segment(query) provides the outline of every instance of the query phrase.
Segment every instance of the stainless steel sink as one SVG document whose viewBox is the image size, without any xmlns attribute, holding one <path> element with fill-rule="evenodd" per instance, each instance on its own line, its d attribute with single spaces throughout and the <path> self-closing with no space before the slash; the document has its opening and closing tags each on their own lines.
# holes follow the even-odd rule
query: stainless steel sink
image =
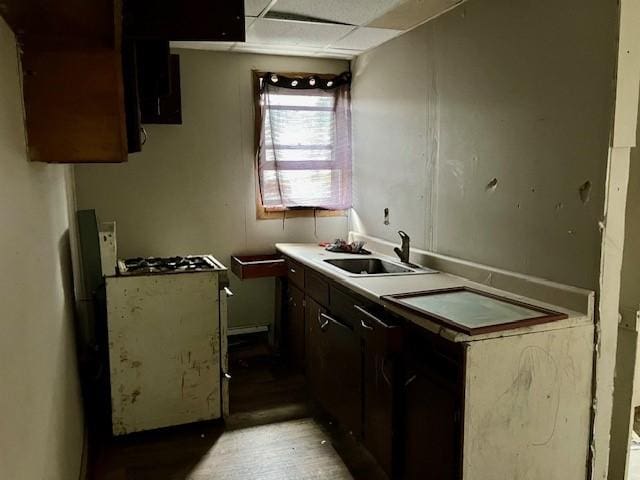
<svg viewBox="0 0 640 480">
<path fill-rule="evenodd" d="M 419 267 L 413 268 L 392 262 L 379 258 L 344 258 L 340 259 L 324 259 L 325 262 L 352 274 L 361 275 L 387 275 L 400 274 L 423 273 L 432 273 L 433 271 Z"/>
</svg>

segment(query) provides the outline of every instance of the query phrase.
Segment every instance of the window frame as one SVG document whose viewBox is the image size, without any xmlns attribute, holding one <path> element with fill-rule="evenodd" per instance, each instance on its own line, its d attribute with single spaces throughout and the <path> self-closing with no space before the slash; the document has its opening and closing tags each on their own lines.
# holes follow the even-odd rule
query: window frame
<svg viewBox="0 0 640 480">
<path fill-rule="evenodd" d="M 262 123 L 262 111 L 260 107 L 260 86 L 259 81 L 262 76 L 269 72 L 257 70 L 252 70 L 253 88 L 254 118 L 254 168 L 255 197 L 256 205 L 256 219 L 276 219 L 306 217 L 332 217 L 347 216 L 348 210 L 339 209 L 339 210 L 328 209 L 317 207 L 266 207 L 262 204 L 261 199 L 258 162 L 257 154 L 260 146 L 260 142 Z M 332 79 L 336 74 L 320 74 L 309 72 L 277 72 L 283 76 L 304 78 L 312 75 L 318 78 Z"/>
</svg>

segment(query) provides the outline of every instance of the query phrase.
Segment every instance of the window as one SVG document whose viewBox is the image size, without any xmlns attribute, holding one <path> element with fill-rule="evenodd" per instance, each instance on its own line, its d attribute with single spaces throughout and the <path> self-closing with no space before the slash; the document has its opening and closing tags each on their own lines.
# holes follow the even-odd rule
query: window
<svg viewBox="0 0 640 480">
<path fill-rule="evenodd" d="M 351 138 L 349 74 L 338 76 L 311 75 L 299 76 L 268 73 L 255 75 L 258 91 L 256 108 L 257 162 L 257 172 L 259 192 L 259 207 L 266 212 L 306 209 L 343 210 L 351 207 Z"/>
</svg>

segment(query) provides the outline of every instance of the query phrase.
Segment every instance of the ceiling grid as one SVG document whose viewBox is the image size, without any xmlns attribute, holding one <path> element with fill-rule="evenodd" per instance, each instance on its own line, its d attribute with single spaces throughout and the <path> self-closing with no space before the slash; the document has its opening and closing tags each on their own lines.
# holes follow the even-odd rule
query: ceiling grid
<svg viewBox="0 0 640 480">
<path fill-rule="evenodd" d="M 246 42 L 172 42 L 171 47 L 179 48 L 205 49 L 223 51 L 351 59 L 386 42 L 423 23 L 437 14 L 452 8 L 465 0 L 326 0 L 319 2 L 315 0 L 245 0 L 245 12 Z"/>
</svg>

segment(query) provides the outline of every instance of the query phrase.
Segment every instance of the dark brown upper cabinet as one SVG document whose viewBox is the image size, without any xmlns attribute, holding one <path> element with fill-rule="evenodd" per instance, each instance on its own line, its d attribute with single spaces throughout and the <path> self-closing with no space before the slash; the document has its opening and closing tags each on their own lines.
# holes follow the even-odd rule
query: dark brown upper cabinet
<svg viewBox="0 0 640 480">
<path fill-rule="evenodd" d="M 124 7 L 124 27 L 126 34 L 139 39 L 160 39 L 180 41 L 245 41 L 244 0 L 228 0 L 224 1 L 208 0 L 125 0 Z"/>
<path fill-rule="evenodd" d="M 118 0 L 70 0 L 63 2 L 51 0 L 4 0 L 0 6 L 0 12 L 14 32 L 21 47 L 25 119 L 28 155 L 31 160 L 52 163 L 114 163 L 127 161 L 129 153 L 140 151 L 145 135 L 140 123 L 181 123 L 179 61 L 169 54 L 169 40 L 218 41 L 244 41 L 244 5 L 242 0 L 221 2 L 200 0 L 182 1 Z M 142 46 L 138 52 L 138 43 L 154 42 L 161 47 L 164 57 L 159 61 Z"/>
<path fill-rule="evenodd" d="M 121 34 L 122 0 L 67 0 L 63 1 L 47 0 L 3 0 L 0 5 L 0 13 L 23 46 L 35 44 L 41 48 L 54 49 L 86 49 L 119 48 Z"/>
<path fill-rule="evenodd" d="M 141 120 L 142 124 L 181 124 L 182 120 L 180 78 L 180 59 L 179 55 L 173 54 L 166 57 L 167 63 L 166 69 L 162 69 L 151 83 L 149 87 L 140 91 L 140 100 Z"/>
</svg>

